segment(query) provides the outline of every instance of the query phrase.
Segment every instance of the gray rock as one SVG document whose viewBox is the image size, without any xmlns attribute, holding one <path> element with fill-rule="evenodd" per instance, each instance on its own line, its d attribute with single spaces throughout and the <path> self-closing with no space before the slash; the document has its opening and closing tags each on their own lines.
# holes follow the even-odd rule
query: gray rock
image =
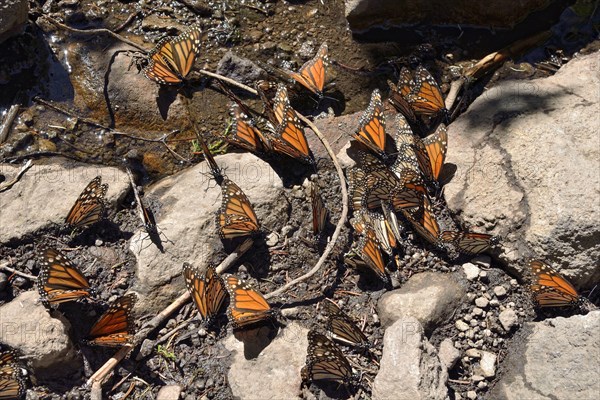
<svg viewBox="0 0 600 400">
<path fill-rule="evenodd" d="M 473 263 L 477 265 L 479 265 L 485 268 L 490 268 L 491 266 L 491 260 L 490 256 L 489 256 L 481 254 L 476 256 L 470 261 Z"/>
<path fill-rule="evenodd" d="M 479 297 L 475 299 L 475 305 L 483 309 L 487 308 L 489 304 L 489 300 L 484 297 Z"/>
<path fill-rule="evenodd" d="M 475 369 L 475 372 L 479 373 L 486 378 L 490 378 L 495 376 L 496 370 L 496 364 L 497 356 L 493 353 L 486 351 L 481 351 L 481 358 L 479 362 L 478 368 Z"/>
<path fill-rule="evenodd" d="M 513 347 L 509 348 L 507 356 L 500 366 L 499 379 L 486 397 L 493 399 L 502 398 L 507 400 L 553 398 L 560 399 L 571 399 L 575 395 L 581 399 L 596 399 L 600 390 L 600 370 L 597 366 L 600 347 L 598 336 L 600 329 L 600 311 L 595 311 L 585 315 L 576 315 L 569 318 L 560 317 L 537 322 L 525 323 L 523 327 L 512 340 Z"/>
<path fill-rule="evenodd" d="M 466 263 L 462 265 L 463 270 L 466 276 L 469 281 L 472 281 L 478 278 L 480 272 L 480 268 L 475 265 L 471 263 Z"/>
<path fill-rule="evenodd" d="M 477 395 L 476 391 L 470 390 L 471 391 L 467 391 L 467 395 L 466 395 L 468 399 L 473 400 L 477 399 Z"/>
<path fill-rule="evenodd" d="M 597 73 L 598 52 L 573 59 L 551 77 L 530 81 L 505 81 L 490 89 L 472 103 L 468 111 L 453 122 L 448 128 L 449 142 L 447 162 L 457 165 L 458 170 L 451 182 L 445 185 L 445 195 L 450 209 L 461 211 L 461 219 L 468 225 L 500 235 L 504 252 L 499 256 L 513 271 L 523 275 L 521 259 L 534 256 L 540 257 L 551 256 L 558 266 L 577 287 L 591 288 L 595 282 L 600 281 L 600 242 L 591 239 L 600 235 L 600 225 L 596 224 L 598 207 L 597 196 L 581 196 L 600 185 L 600 147 L 588 145 L 597 141 L 597 130 L 589 127 L 597 127 L 598 103 L 597 88 L 600 84 L 600 77 Z"/>
<path fill-rule="evenodd" d="M 499 320 L 504 330 L 509 331 L 511 330 L 514 325 L 518 322 L 518 317 L 515 311 L 514 310 L 509 308 L 502 311 L 499 315 Z"/>
<path fill-rule="evenodd" d="M 67 320 L 52 318 L 50 314 L 40 302 L 37 291 L 29 291 L 21 294 L 10 302 L 0 307 L 0 320 L 3 326 L 0 330 L 0 342 L 15 348 L 27 356 L 33 371 L 37 377 L 49 378 L 59 376 L 63 377 L 76 372 L 82 368 L 81 360 L 68 334 L 71 326 Z"/>
<path fill-rule="evenodd" d="M 156 400 L 178 400 L 182 391 L 182 387 L 178 385 L 166 385 L 168 386 L 164 386 L 158 391 L 157 395 Z"/>
<path fill-rule="evenodd" d="M 462 320 L 457 320 L 455 323 L 456 328 L 460 331 L 463 332 L 467 331 L 469 329 L 469 325 Z"/>
<path fill-rule="evenodd" d="M 102 182 L 110 185 L 105 199 L 110 203 L 110 207 L 114 207 L 125 195 L 129 189 L 129 183 L 126 173 L 112 167 L 95 166 L 68 162 L 63 163 L 53 162 L 45 164 L 38 164 L 26 172 L 21 178 L 10 190 L 0 193 L 0 238 L 0 244 L 21 237 L 53 224 L 62 224 L 69 211 L 81 193 L 91 180 L 98 175 L 102 176 Z M 1 163 L 0 167 L 5 175 L 12 178 L 21 167 Z M 52 207 L 48 206 L 49 199 L 61 199 L 52 203 Z"/>
<path fill-rule="evenodd" d="M 446 338 L 441 342 L 439 347 L 438 356 L 442 364 L 449 370 L 454 367 L 454 366 L 460 357 L 460 351 L 454 347 L 454 345 L 451 339 Z"/>
<path fill-rule="evenodd" d="M 378 303 L 377 309 L 383 326 L 386 327 L 391 325 L 400 318 L 410 316 L 417 318 L 423 326 L 426 332 L 430 331 L 453 315 L 455 309 L 462 300 L 466 289 L 454 275 L 431 272 L 425 272 L 414 275 L 399 289 L 384 294 Z"/>
<path fill-rule="evenodd" d="M 162 205 L 161 213 L 156 222 L 159 228 L 170 241 L 163 240 L 164 253 L 151 243 L 146 232 L 141 230 L 134 234 L 130 242 L 130 249 L 137 258 L 136 283 L 135 290 L 141 295 L 138 304 L 139 308 L 149 312 L 160 310 L 184 290 L 184 286 L 181 271 L 183 262 L 189 262 L 201 268 L 205 267 L 210 263 L 216 263 L 215 257 L 222 245 L 215 224 L 215 213 L 221 205 L 221 188 L 212 181 L 209 182 L 207 164 L 203 162 L 193 167 L 162 180 L 147 190 L 148 194 L 154 196 Z M 281 199 L 281 190 L 283 186 L 281 180 L 268 164 L 250 153 L 232 153 L 215 157 L 217 162 L 226 172 L 229 178 L 243 190 L 252 204 L 261 224 L 275 230 L 284 220 L 286 205 Z"/>
<path fill-rule="evenodd" d="M 251 61 L 245 58 L 240 57 L 234 54 L 229 50 L 220 60 L 217 67 L 216 73 L 246 84 L 252 84 L 264 76 L 264 72 L 261 68 Z"/>
<path fill-rule="evenodd" d="M 242 342 L 237 340 L 233 335 L 229 335 L 224 341 L 224 345 L 232 354 L 233 361 L 228 373 L 228 382 L 235 398 L 243 399 L 288 399 L 297 398 L 298 390 L 301 384 L 300 370 L 305 365 L 308 342 L 307 337 L 308 330 L 293 321 L 279 332 L 276 338 L 256 357 L 246 357 L 249 347 Z M 252 343 L 257 342 L 256 337 L 262 337 L 261 334 L 252 333 Z M 277 377 L 266 382 L 264 377 Z M 252 332 L 250 329 L 244 332 Z"/>
<path fill-rule="evenodd" d="M 4 0 L 0 6 L 0 43 L 1 43 L 13 34 L 19 32 L 27 21 L 27 19 L 29 8 L 29 3 L 25 0 Z"/>
<path fill-rule="evenodd" d="M 360 31 L 376 25 L 398 25 L 415 24 L 423 22 L 446 25 L 465 24 L 475 26 L 503 28 L 512 28 L 515 24 L 523 19 L 532 12 L 537 10 L 546 4 L 546 2 L 535 0 L 529 0 L 516 3 L 509 0 L 504 0 L 487 4 L 473 0 L 454 3 L 452 7 L 447 7 L 447 3 L 437 0 L 428 2 L 425 8 L 421 2 L 407 0 L 400 3 L 395 0 L 345 0 L 345 14 L 351 29 Z"/>
<path fill-rule="evenodd" d="M 413 317 L 403 317 L 397 321 L 385 331 L 383 342 L 383 353 L 378 374 L 374 379 L 372 397 L 374 399 L 395 399 L 399 400 L 430 399 L 445 399 L 447 395 L 446 383 L 448 378 L 447 371 L 439 359 L 434 348 L 424 336 L 423 328 L 417 319 Z"/>
<path fill-rule="evenodd" d="M 494 294 L 499 298 L 503 298 L 507 295 L 507 291 L 505 287 L 500 285 L 493 288 Z"/>
</svg>

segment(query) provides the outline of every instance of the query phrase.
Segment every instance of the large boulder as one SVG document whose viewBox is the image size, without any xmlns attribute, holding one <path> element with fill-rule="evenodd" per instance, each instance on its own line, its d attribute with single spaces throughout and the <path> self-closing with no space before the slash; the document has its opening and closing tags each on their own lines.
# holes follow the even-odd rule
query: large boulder
<svg viewBox="0 0 600 400">
<path fill-rule="evenodd" d="M 504 251 L 501 257 L 512 268 L 519 269 L 516 261 L 526 257 L 542 257 L 554 262 L 579 287 L 590 287 L 600 279 L 600 265 L 596 262 L 600 256 L 600 227 L 597 223 L 600 207 L 598 196 L 600 188 L 600 147 L 598 143 L 598 111 L 600 78 L 597 73 L 598 53 L 574 59 L 551 77 L 530 81 L 513 81 L 501 82 L 474 101 L 469 110 L 450 125 L 447 162 L 457 165 L 457 171 L 451 182 L 445 186 L 445 194 L 449 207 L 460 214 L 461 219 L 479 231 L 488 231 L 501 235 Z"/>
<path fill-rule="evenodd" d="M 70 329 L 70 323 L 56 313 L 57 318 L 53 318 L 40 302 L 37 291 L 29 291 L 21 294 L 12 301 L 0 307 L 0 342 L 19 350 L 23 354 L 27 355 L 34 374 L 40 379 L 62 376 L 81 370 L 81 360 L 75 347 L 68 334 Z"/>
<path fill-rule="evenodd" d="M 544 398 L 565 399 L 597 399 L 600 392 L 600 372 L 598 354 L 600 354 L 600 342 L 597 337 L 600 330 L 600 311 L 595 311 L 584 316 L 578 315 L 567 318 L 558 317 L 540 322 L 526 323 L 514 341 L 515 345 L 501 364 L 501 376 L 487 397 L 491 399 L 540 399 Z"/>
<path fill-rule="evenodd" d="M 109 187 L 105 198 L 113 208 L 124 197 L 129 189 L 129 181 L 126 173 L 114 167 L 98 166 L 70 162 L 63 160 L 52 161 L 37 163 L 27 171 L 11 189 L 0 193 L 0 243 L 4 243 L 30 234 L 42 228 L 55 224 L 62 224 L 69 211 L 81 193 L 93 178 L 100 175 L 103 183 L 107 183 Z M 9 180 L 17 174 L 21 167 L 7 164 L 0 164 L 0 171 Z"/>
<path fill-rule="evenodd" d="M 465 0 L 449 3 L 439 0 L 428 1 L 406 0 L 345 0 L 345 15 L 352 30 L 363 30 L 375 25 L 394 25 L 428 23 L 444 25 L 454 24 L 502 28 L 511 28 L 532 12 L 548 5 L 548 0 L 530 0 L 517 2 L 506 0 L 491 2 L 482 2 L 474 0 Z"/>
</svg>

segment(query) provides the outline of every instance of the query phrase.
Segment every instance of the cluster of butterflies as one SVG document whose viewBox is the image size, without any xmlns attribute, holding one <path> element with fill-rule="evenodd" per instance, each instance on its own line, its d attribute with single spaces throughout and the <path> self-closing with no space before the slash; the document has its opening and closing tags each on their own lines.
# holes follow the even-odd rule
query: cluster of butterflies
<svg viewBox="0 0 600 400">
<path fill-rule="evenodd" d="M 352 319 L 341 310 L 333 301 L 326 299 L 319 304 L 327 315 L 327 321 L 325 325 L 325 334 L 321 333 L 314 327 L 308 333 L 308 347 L 306 363 L 301 372 L 303 382 L 333 382 L 348 385 L 355 383 L 356 377 L 347 358 L 335 342 L 364 351 L 369 351 L 370 343 L 365 335 Z"/>
<path fill-rule="evenodd" d="M 91 297 L 94 293 L 87 279 L 77 267 L 62 252 L 50 247 L 41 247 L 38 251 L 41 265 L 37 280 L 37 288 L 42 302 L 47 308 L 63 303 Z M 136 293 L 129 293 L 119 298 L 110 305 L 106 312 L 101 315 L 91 328 L 85 341 L 88 344 L 102 346 L 120 346 L 130 342 L 135 332 L 135 326 L 132 311 L 137 299 Z"/>
<path fill-rule="evenodd" d="M 235 330 L 262 322 L 266 322 L 276 316 L 276 310 L 271 307 L 260 292 L 255 289 L 247 282 L 231 274 L 220 275 L 212 266 L 208 266 L 203 274 L 198 268 L 185 263 L 183 267 L 183 274 L 187 288 L 198 310 L 202 323 L 209 324 L 213 322 L 223 307 L 227 298 L 229 298 L 229 304 L 227 310 L 228 317 Z"/>
<path fill-rule="evenodd" d="M 350 203 L 353 210 L 353 217 L 350 221 L 359 238 L 351 253 L 360 257 L 346 257 L 347 263 L 353 266 L 363 266 L 373 271 L 384 283 L 389 281 L 383 254 L 393 255 L 403 240 L 401 235 L 405 225 L 411 226 L 419 236 L 437 248 L 472 255 L 481 253 L 498 243 L 498 238 L 487 234 L 455 230 L 442 230 L 434 209 L 435 204 L 442 205 L 441 197 L 442 175 L 448 143 L 447 127 L 441 123 L 432 134 L 422 138 L 413 132 L 423 126 L 422 116 L 429 120 L 445 113 L 442 95 L 439 87 L 431 75 L 420 66 L 413 77 L 407 69 L 402 69 L 399 85 L 392 85 L 392 94 L 389 101 L 399 111 L 394 120 L 395 131 L 394 142 L 395 152 L 387 152 L 387 131 L 385 109 L 379 90 L 374 90 L 368 107 L 360 119 L 354 138 L 367 151 L 360 149 L 356 154 L 356 165 L 346 171 L 349 184 Z M 396 159 L 390 160 L 394 154 Z"/>
</svg>

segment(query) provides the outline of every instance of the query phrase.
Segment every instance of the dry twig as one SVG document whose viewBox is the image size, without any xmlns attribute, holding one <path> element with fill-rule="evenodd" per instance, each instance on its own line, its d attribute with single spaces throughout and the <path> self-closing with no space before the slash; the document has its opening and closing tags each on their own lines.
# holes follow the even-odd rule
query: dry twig
<svg viewBox="0 0 600 400">
<path fill-rule="evenodd" d="M 30 158 L 25 164 L 19 171 L 13 179 L 7 182 L 3 182 L 0 186 L 0 193 L 9 189 L 17 182 L 18 182 L 22 175 L 30 168 L 32 164 L 32 160 Z"/>
<path fill-rule="evenodd" d="M 17 115 L 19 110 L 19 104 L 15 104 L 10 107 L 0 127 L 0 144 L 4 143 L 8 136 L 11 127 L 13 122 Z"/>
<path fill-rule="evenodd" d="M 4 270 L 13 274 L 17 275 L 35 282 L 38 278 L 34 276 L 17 270 L 8 266 L 10 263 L 7 261 L 1 261 L 0 264 L 0 270 Z"/>
</svg>

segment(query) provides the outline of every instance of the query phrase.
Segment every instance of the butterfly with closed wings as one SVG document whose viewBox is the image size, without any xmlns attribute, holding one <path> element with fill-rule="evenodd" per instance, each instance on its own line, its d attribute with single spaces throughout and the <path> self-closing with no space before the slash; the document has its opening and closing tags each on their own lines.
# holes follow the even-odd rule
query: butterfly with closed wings
<svg viewBox="0 0 600 400">
<path fill-rule="evenodd" d="M 447 112 L 440 87 L 430 73 L 424 67 L 419 66 L 413 75 L 406 67 L 401 70 L 398 85 L 392 88 L 394 93 L 391 98 L 400 97 L 411 107 L 414 114 L 430 117 L 435 116 L 441 113 L 446 114 Z M 412 118 L 412 113 L 404 111 L 405 105 L 400 101 L 396 100 L 401 112 L 406 112 L 408 118 Z"/>
<path fill-rule="evenodd" d="M 119 298 L 109 306 L 108 310 L 100 317 L 90 329 L 86 342 L 91 345 L 111 347 L 116 347 L 130 344 L 135 333 L 135 320 L 132 313 L 133 308 L 137 300 L 135 293 L 129 293 Z"/>
<path fill-rule="evenodd" d="M 96 176 L 86 187 L 80 195 L 66 217 L 65 224 L 71 228 L 81 228 L 95 223 L 101 220 L 105 211 L 106 206 L 104 198 L 108 189 L 108 184 L 101 184 L 101 176 Z"/>
<path fill-rule="evenodd" d="M 573 307 L 581 305 L 584 301 L 583 297 L 579 295 L 573 285 L 547 263 L 541 260 L 529 260 L 528 265 L 529 269 L 533 276 L 533 281 L 530 287 L 535 305 L 540 308 L 547 307 Z"/>
<path fill-rule="evenodd" d="M 370 344 L 365 334 L 361 331 L 353 320 L 347 315 L 332 301 L 327 299 L 321 302 L 321 305 L 328 315 L 328 319 L 326 325 L 326 329 L 332 338 L 344 344 L 364 349 L 369 348 Z"/>
<path fill-rule="evenodd" d="M 313 93 L 320 97 L 323 97 L 323 90 L 326 80 L 326 71 L 329 65 L 329 62 L 327 54 L 328 48 L 326 43 L 322 43 L 314 57 L 303 65 L 298 72 L 289 71 L 285 71 L 289 77 L 300 84 Z"/>
<path fill-rule="evenodd" d="M 88 281 L 72 262 L 62 253 L 55 249 L 48 247 L 42 247 L 38 250 L 41 261 L 41 265 L 37 280 L 37 284 L 38 292 L 44 305 L 48 306 L 76 300 L 90 296 L 92 290 Z"/>
<path fill-rule="evenodd" d="M 17 400 L 25 397 L 26 389 L 26 372 L 18 358 L 17 354 L 14 350 L 0 349 L 0 400 Z"/>
<path fill-rule="evenodd" d="M 322 198 L 320 194 L 318 186 L 316 182 L 312 182 L 310 191 L 312 211 L 312 219 L 313 235 L 320 235 L 324 230 L 326 225 L 328 213 Z"/>
<path fill-rule="evenodd" d="M 222 279 L 212 266 L 208 266 L 204 275 L 197 268 L 185 263 L 183 267 L 183 275 L 185 279 L 186 286 L 200 314 L 201 320 L 205 323 L 211 323 L 214 319 L 223 305 L 228 295 Z"/>
<path fill-rule="evenodd" d="M 261 293 L 256 290 L 248 283 L 231 274 L 225 274 L 224 279 L 225 285 L 229 294 L 230 301 L 227 313 L 231 322 L 236 329 L 242 328 L 246 326 L 265 321 L 273 317 L 274 311 L 263 297 Z"/>
<path fill-rule="evenodd" d="M 384 159 L 388 158 L 385 152 L 386 142 L 386 137 L 384 108 L 379 90 L 375 89 L 372 93 L 369 105 L 359 120 L 359 126 L 353 136 L 358 141 L 370 150 Z"/>
<path fill-rule="evenodd" d="M 173 85 L 179 84 L 183 82 L 191 70 L 201 47 L 201 32 L 200 28 L 196 26 L 192 26 L 180 35 L 175 37 L 169 37 L 161 39 L 154 49 L 148 54 L 148 64 L 143 71 L 147 78 L 160 84 Z"/>
<path fill-rule="evenodd" d="M 444 231 L 438 236 L 442 243 L 452 243 L 460 253 L 471 255 L 479 254 L 484 252 L 499 242 L 499 238 L 493 235 L 472 232 L 456 231 Z"/>
<path fill-rule="evenodd" d="M 308 382 L 334 382 L 345 385 L 351 385 L 354 380 L 352 369 L 347 359 L 338 347 L 326 336 L 312 329 L 308 332 L 308 348 L 306 364 L 302 369 L 301 373 L 303 381 Z"/>
</svg>

